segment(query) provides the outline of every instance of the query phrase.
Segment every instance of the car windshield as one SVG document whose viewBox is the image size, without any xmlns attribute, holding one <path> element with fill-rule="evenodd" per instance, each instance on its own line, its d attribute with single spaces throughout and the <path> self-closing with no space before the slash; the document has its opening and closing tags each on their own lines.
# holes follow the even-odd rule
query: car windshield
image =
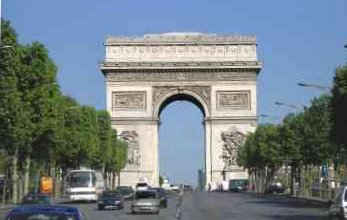
<svg viewBox="0 0 347 220">
<path fill-rule="evenodd" d="M 58 213 L 38 213 L 34 212 L 36 213 L 20 213 L 14 214 L 6 218 L 6 220 L 77 220 L 77 218 L 75 216 Z"/>
<path fill-rule="evenodd" d="M 122 194 L 126 194 L 131 193 L 133 192 L 132 188 L 128 187 L 118 187 L 117 190 L 119 192 Z"/>
<path fill-rule="evenodd" d="M 155 199 L 156 197 L 156 193 L 153 191 L 140 191 L 136 193 L 136 197 L 134 198 L 139 199 Z"/>
<path fill-rule="evenodd" d="M 51 202 L 51 200 L 49 196 L 45 195 L 39 195 L 31 194 L 33 195 L 28 195 L 24 197 L 22 203 L 25 204 L 50 204 Z"/>
<path fill-rule="evenodd" d="M 74 172 L 70 174 L 69 182 L 71 187 L 91 187 L 95 185 L 96 179 L 95 174 L 91 172 Z"/>
<path fill-rule="evenodd" d="M 148 186 L 147 183 L 139 183 L 138 182 L 137 187 L 147 187 Z"/>
<path fill-rule="evenodd" d="M 111 191 L 107 192 L 104 192 L 101 197 L 104 198 L 108 198 L 119 197 L 120 196 L 117 192 Z"/>
</svg>

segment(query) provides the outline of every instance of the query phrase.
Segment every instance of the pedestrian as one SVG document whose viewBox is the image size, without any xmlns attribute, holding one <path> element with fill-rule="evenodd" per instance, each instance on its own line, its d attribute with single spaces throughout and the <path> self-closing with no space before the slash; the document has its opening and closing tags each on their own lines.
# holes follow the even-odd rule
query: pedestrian
<svg viewBox="0 0 347 220">
<path fill-rule="evenodd" d="M 208 196 L 210 196 L 211 188 L 211 184 L 209 182 L 208 187 Z"/>
</svg>

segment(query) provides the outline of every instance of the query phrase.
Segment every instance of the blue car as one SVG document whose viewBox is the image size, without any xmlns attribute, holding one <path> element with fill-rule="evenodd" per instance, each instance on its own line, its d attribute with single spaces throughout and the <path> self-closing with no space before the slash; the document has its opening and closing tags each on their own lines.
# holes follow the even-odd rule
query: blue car
<svg viewBox="0 0 347 220">
<path fill-rule="evenodd" d="M 84 214 L 77 208 L 75 207 L 64 206 L 44 205 L 25 205 L 14 208 L 7 215 L 5 219 L 6 220 L 30 220 L 34 219 L 55 220 L 85 220 Z"/>
</svg>

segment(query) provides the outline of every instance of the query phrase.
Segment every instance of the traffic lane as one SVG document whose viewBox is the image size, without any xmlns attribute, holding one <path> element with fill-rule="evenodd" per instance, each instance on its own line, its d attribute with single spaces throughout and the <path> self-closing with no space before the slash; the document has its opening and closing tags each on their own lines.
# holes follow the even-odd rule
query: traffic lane
<svg viewBox="0 0 347 220">
<path fill-rule="evenodd" d="M 257 196 L 253 194 L 235 193 L 212 193 L 209 195 L 205 192 L 195 192 L 190 194 L 186 194 L 183 199 L 181 220 L 199 219 L 203 220 L 204 219 L 238 219 L 253 220 L 251 219 L 264 220 L 278 219 L 285 220 L 307 220 L 311 219 L 318 220 L 327 219 L 327 207 L 309 202 L 291 198 L 279 197 Z"/>
<path fill-rule="evenodd" d="M 125 201 L 124 209 L 120 210 L 97 210 L 97 203 L 64 203 L 64 205 L 69 205 L 77 207 L 81 209 L 85 215 L 87 219 L 94 220 L 112 220 L 116 219 L 125 220 L 131 220 L 135 219 L 146 220 L 154 220 L 158 219 L 163 220 L 173 220 L 176 213 L 177 206 L 176 202 L 176 198 L 168 198 L 168 208 L 160 208 L 160 212 L 158 215 L 154 214 L 131 214 L 131 201 Z"/>
</svg>

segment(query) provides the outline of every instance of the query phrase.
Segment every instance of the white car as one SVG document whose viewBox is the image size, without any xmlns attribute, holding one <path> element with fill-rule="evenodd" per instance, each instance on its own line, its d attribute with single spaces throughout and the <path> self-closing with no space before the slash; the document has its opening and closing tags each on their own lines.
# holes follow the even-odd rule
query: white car
<svg viewBox="0 0 347 220">
<path fill-rule="evenodd" d="M 347 219 L 347 186 L 342 186 L 339 191 L 337 195 L 333 201 L 331 201 L 331 204 L 329 210 L 329 218 L 332 219 Z"/>
<path fill-rule="evenodd" d="M 138 191 L 142 191 L 150 189 L 149 188 L 148 184 L 145 182 L 140 182 L 136 184 L 136 190 Z"/>
</svg>

